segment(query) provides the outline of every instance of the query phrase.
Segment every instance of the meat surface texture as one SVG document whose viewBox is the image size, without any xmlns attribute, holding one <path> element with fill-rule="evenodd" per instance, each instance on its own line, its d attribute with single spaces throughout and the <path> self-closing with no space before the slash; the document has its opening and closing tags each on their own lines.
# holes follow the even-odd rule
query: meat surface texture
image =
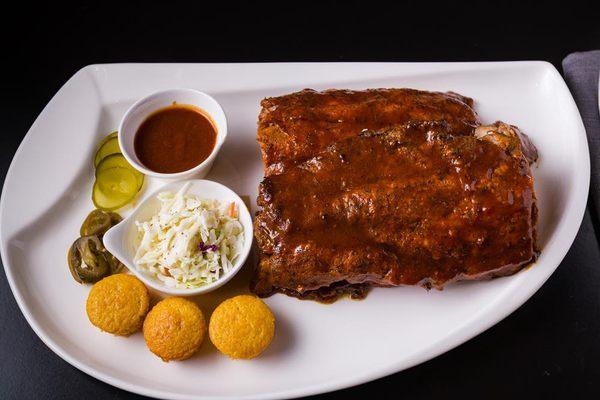
<svg viewBox="0 0 600 400">
<path fill-rule="evenodd" d="M 302 91 L 278 97 L 264 99 L 261 103 L 262 109 L 260 114 L 257 139 L 261 147 L 263 162 L 265 166 L 265 175 L 278 172 L 287 164 L 299 162 L 311 157 L 334 142 L 357 135 L 363 131 L 383 129 L 394 126 L 399 127 L 422 122 L 445 122 L 456 135 L 464 134 L 471 135 L 474 129 L 479 123 L 477 115 L 474 111 L 472 99 L 453 93 L 426 92 L 409 89 L 375 89 L 363 91 L 331 90 L 320 92 L 307 89 Z"/>
<path fill-rule="evenodd" d="M 536 226 L 537 212 L 530 164 L 538 157 L 535 148 L 516 127 L 499 122 L 480 127 L 471 100 L 456 94 L 429 93 L 403 89 L 360 92 L 330 91 L 322 93 L 307 91 L 263 101 L 263 110 L 259 127 L 266 177 L 260 185 L 255 233 L 260 251 L 260 258 L 251 288 L 260 297 L 280 292 L 297 297 L 331 301 L 344 294 L 361 298 L 370 286 L 420 285 L 439 288 L 456 280 L 478 280 L 513 274 L 536 259 Z M 285 131 L 288 142 L 265 145 L 267 133 L 260 131 L 273 126 Z M 371 101 L 381 105 L 382 110 L 371 106 Z M 337 117 L 345 122 L 334 123 Z"/>
</svg>

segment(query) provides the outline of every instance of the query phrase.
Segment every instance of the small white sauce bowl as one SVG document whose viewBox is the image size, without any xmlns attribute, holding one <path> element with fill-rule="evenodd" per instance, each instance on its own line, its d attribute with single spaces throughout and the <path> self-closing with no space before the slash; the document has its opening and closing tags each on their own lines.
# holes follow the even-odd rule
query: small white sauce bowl
<svg viewBox="0 0 600 400">
<path fill-rule="evenodd" d="M 217 101 L 208 94 L 192 89 L 172 89 L 155 93 L 139 100 L 128 109 L 121 120 L 118 130 L 118 137 L 119 145 L 124 156 L 131 165 L 143 174 L 157 178 L 168 179 L 202 178 L 208 174 L 217 155 L 227 136 L 227 121 L 224 111 Z M 143 165 L 137 156 L 134 146 L 134 139 L 140 125 L 154 112 L 174 104 L 190 105 L 200 109 L 213 121 L 217 132 L 216 143 L 209 157 L 195 167 L 188 170 L 176 173 L 161 173 L 150 170 Z"/>
<path fill-rule="evenodd" d="M 229 281 L 242 267 L 247 259 L 251 249 L 253 238 L 253 226 L 250 212 L 245 204 L 237 194 L 222 184 L 207 180 L 194 179 L 190 180 L 173 182 L 167 184 L 148 196 L 132 213 L 121 222 L 106 232 L 103 238 L 104 245 L 108 251 L 116 257 L 137 277 L 148 286 L 158 291 L 169 295 L 190 296 L 210 292 L 220 287 Z M 139 270 L 134 263 L 134 258 L 137 248 L 137 228 L 134 221 L 148 221 L 160 208 L 160 202 L 157 198 L 158 193 L 168 191 L 175 193 L 188 182 L 190 183 L 186 193 L 196 195 L 202 198 L 218 200 L 224 202 L 235 202 L 238 207 L 238 218 L 244 229 L 244 243 L 242 251 L 233 265 L 232 269 L 214 282 L 197 288 L 187 289 L 173 288 Z"/>
</svg>

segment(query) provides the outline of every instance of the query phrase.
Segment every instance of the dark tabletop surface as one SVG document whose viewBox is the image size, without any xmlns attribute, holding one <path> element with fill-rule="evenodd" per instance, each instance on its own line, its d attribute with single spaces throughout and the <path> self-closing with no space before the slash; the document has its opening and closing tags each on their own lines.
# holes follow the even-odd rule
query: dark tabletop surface
<svg viewBox="0 0 600 400">
<path fill-rule="evenodd" d="M 298 2 L 257 3 L 244 10 L 233 2 L 210 2 L 222 5 L 208 5 L 202 2 L 162 2 L 161 6 L 132 1 L 113 4 L 103 1 L 67 7 L 20 2 L 16 11 L 3 11 L 1 50 L 5 71 L 1 76 L 0 178 L 2 182 L 18 144 L 44 106 L 68 78 L 86 64 L 121 62 L 240 62 L 263 61 L 453 61 L 548 60 L 560 70 L 560 61 L 570 52 L 600 48 L 600 15 L 592 2 L 535 5 L 523 0 L 512 5 L 473 6 L 467 3 L 399 2 L 394 5 L 372 2 L 324 2 L 312 6 Z M 600 398 L 600 252 L 591 217 L 587 211 L 578 235 L 565 260 L 548 281 L 527 303 L 493 328 L 453 350 L 419 366 L 367 384 L 315 397 L 324 399 L 345 398 L 367 398 L 375 393 L 388 397 L 422 398 L 445 397 L 488 398 Z M 129 399 L 141 397 L 121 391 L 80 372 L 50 351 L 32 331 L 17 307 L 4 274 L 0 272 L 0 398 Z"/>
</svg>

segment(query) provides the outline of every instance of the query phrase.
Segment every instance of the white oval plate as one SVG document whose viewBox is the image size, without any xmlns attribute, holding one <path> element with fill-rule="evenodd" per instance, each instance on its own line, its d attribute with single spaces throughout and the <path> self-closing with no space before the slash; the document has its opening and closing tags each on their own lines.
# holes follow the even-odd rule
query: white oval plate
<svg viewBox="0 0 600 400">
<path fill-rule="evenodd" d="M 501 320 L 530 298 L 558 266 L 574 239 L 584 213 L 589 183 L 589 155 L 583 125 L 570 93 L 556 69 L 543 61 L 518 63 L 336 64 L 125 64 L 88 66 L 73 76 L 55 96 L 34 123 L 15 156 L 5 181 L 0 208 L 0 237 L 3 262 L 10 285 L 21 310 L 36 333 L 57 354 L 86 373 L 120 388 L 151 396 L 167 398 L 279 398 L 315 394 L 362 383 L 416 365 L 461 344 Z M 255 133 L 260 99 L 309 87 L 320 89 L 330 88 L 409 87 L 432 90 L 453 90 L 476 99 L 478 112 L 485 123 L 499 119 L 517 125 L 532 138 L 542 157 L 534 172 L 540 211 L 539 238 L 542 253 L 535 265 L 515 275 L 486 282 L 458 283 L 440 291 L 411 287 L 373 290 L 364 301 L 341 300 L 329 306 L 279 295 L 266 299 L 277 318 L 277 334 L 270 348 L 260 358 L 250 361 L 233 361 L 219 354 L 207 340 L 199 354 L 186 362 L 163 363 L 146 349 L 141 333 L 123 339 L 102 333 L 88 323 L 84 306 L 89 287 L 76 284 L 70 276 L 65 260 L 67 249 L 77 235 L 80 223 L 93 207 L 90 198 L 93 176 L 92 157 L 99 138 L 116 128 L 124 111 L 136 100 L 153 92 L 176 87 L 187 87 L 204 91 L 215 97 L 230 118 L 229 135 L 207 179 L 217 181 L 250 198 L 253 212 L 262 169 Z M 232 281 L 216 292 L 198 297 L 198 302 L 208 315 L 219 300 L 245 290 L 251 267 L 249 262 Z M 149 180 L 150 191 L 159 184 L 156 180 Z"/>
</svg>

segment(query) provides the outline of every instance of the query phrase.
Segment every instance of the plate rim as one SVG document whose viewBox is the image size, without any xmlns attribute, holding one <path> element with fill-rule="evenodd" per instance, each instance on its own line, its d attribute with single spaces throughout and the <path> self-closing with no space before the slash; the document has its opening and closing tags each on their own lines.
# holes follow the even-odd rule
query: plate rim
<svg viewBox="0 0 600 400">
<path fill-rule="evenodd" d="M 372 369 L 369 373 L 361 373 L 350 375 L 332 382 L 315 384 L 294 389 L 282 390 L 265 394 L 254 394 L 234 397 L 241 399 L 265 399 L 292 398 L 330 392 L 366 383 L 413 367 L 438 356 L 466 342 L 495 325 L 522 306 L 527 300 L 531 298 L 556 270 L 571 247 L 583 220 L 589 193 L 590 175 L 590 158 L 587 137 L 581 116 L 572 95 L 560 73 L 551 63 L 544 61 L 493 61 L 491 62 L 307 62 L 253 63 L 124 63 L 92 64 L 85 66 L 73 74 L 61 87 L 41 111 L 26 133 L 14 154 L 4 180 L 0 200 L 0 218 L 5 212 L 5 189 L 12 175 L 16 159 L 26 146 L 33 129 L 49 107 L 67 86 L 73 83 L 78 76 L 88 73 L 89 79 L 96 80 L 90 70 L 100 67 L 122 67 L 183 66 L 256 65 L 346 65 L 350 64 L 371 65 L 391 64 L 396 65 L 460 66 L 491 67 L 503 65 L 538 66 L 546 70 L 560 86 L 565 95 L 565 100 L 573 110 L 578 124 L 578 138 L 583 138 L 584 154 L 582 160 L 584 171 L 580 171 L 579 185 L 583 185 L 583 189 L 573 201 L 576 215 L 575 221 L 568 226 L 564 235 L 569 245 L 563 248 L 558 262 L 532 290 L 526 294 L 521 294 L 509 304 L 496 312 L 492 317 L 478 323 L 477 329 L 471 328 L 467 334 L 461 333 L 460 329 L 445 337 L 442 344 L 436 347 L 431 347 L 402 365 L 392 364 Z M 151 397 L 182 400 L 195 399 L 203 396 L 152 389 L 123 380 L 104 373 L 71 356 L 59 345 L 49 338 L 25 306 L 25 302 L 12 274 L 12 267 L 7 261 L 7 244 L 3 232 L 3 223 L 0 219 L 0 252 L 5 273 L 12 293 L 21 312 L 30 326 L 43 343 L 66 362 L 89 375 L 106 383 L 127 391 Z M 232 396 L 209 396 L 218 399 L 230 399 Z"/>
</svg>

